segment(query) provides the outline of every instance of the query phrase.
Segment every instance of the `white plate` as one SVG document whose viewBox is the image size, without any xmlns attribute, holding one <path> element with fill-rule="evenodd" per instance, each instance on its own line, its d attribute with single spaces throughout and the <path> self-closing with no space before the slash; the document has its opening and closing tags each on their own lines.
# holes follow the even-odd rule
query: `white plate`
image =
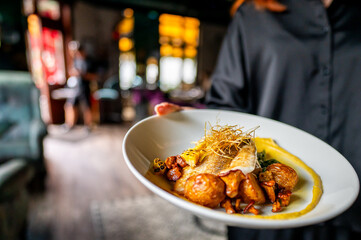
<svg viewBox="0 0 361 240">
<path fill-rule="evenodd" d="M 354 203 L 359 191 L 359 181 L 356 173 L 350 164 L 343 156 L 330 146 L 317 138 L 303 131 L 288 125 L 269 119 L 248 114 L 218 110 L 188 110 L 160 117 L 152 116 L 138 123 L 131 128 L 126 135 L 123 144 L 123 152 L 127 165 L 135 176 L 148 188 L 156 194 L 177 206 L 187 210 L 199 216 L 217 220 L 229 225 L 251 228 L 287 228 L 304 226 L 314 224 L 328 220 L 342 213 Z M 298 218 L 282 220 L 258 219 L 226 214 L 220 210 L 209 209 L 179 198 L 161 188 L 162 183 L 153 178 L 146 175 L 154 158 L 158 157 L 164 159 L 169 156 L 176 155 L 193 146 L 192 142 L 199 140 L 204 134 L 205 121 L 213 125 L 217 122 L 222 125 L 227 124 L 244 126 L 246 130 L 260 125 L 260 127 L 256 132 L 257 137 L 273 138 L 280 146 L 299 158 L 309 166 L 321 177 L 324 191 L 319 203 L 312 211 Z M 305 196 L 303 208 L 308 203 L 310 196 Z"/>
</svg>

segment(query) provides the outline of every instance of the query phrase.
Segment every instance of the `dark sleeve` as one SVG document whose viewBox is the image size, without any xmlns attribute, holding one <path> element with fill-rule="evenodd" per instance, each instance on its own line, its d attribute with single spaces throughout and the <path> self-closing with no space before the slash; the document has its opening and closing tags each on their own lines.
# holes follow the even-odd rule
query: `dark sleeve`
<svg viewBox="0 0 361 240">
<path fill-rule="evenodd" d="M 249 112 L 248 95 L 245 76 L 245 65 L 243 56 L 244 52 L 242 44 L 241 27 L 242 21 L 240 12 L 237 12 L 234 17 L 229 27 L 221 48 L 216 67 L 211 78 L 211 87 L 206 97 L 206 103 L 208 108 L 219 108 L 245 112 Z"/>
</svg>

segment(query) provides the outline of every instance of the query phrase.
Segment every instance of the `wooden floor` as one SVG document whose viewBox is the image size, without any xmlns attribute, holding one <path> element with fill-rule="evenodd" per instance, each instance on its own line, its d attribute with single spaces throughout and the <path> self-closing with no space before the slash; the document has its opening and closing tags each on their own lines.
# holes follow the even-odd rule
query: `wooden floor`
<svg viewBox="0 0 361 240">
<path fill-rule="evenodd" d="M 108 201 L 135 196 L 151 194 L 129 171 L 123 159 L 122 152 L 122 144 L 123 138 L 129 126 L 125 125 L 119 126 L 103 126 L 99 127 L 88 134 L 84 129 L 78 128 L 68 133 L 54 133 L 47 137 L 44 142 L 46 163 L 48 171 L 47 183 L 45 193 L 31 196 L 31 204 L 28 221 L 28 239 L 61 240 L 65 239 L 90 240 L 95 240 L 90 211 L 90 206 L 93 201 Z"/>
</svg>

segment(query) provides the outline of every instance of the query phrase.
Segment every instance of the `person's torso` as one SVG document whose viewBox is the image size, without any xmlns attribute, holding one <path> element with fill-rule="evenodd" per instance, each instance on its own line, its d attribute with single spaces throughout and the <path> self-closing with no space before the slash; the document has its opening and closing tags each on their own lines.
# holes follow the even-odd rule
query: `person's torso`
<svg viewBox="0 0 361 240">
<path fill-rule="evenodd" d="M 285 13 L 274 13 L 267 11 L 256 10 L 252 4 L 244 4 L 239 10 L 242 16 L 242 35 L 246 73 L 247 88 L 250 93 L 248 101 L 250 105 L 251 113 L 275 119 L 300 128 L 326 141 L 342 153 L 350 162 L 359 174 L 361 171 L 361 148 L 357 145 L 361 143 L 361 89 L 361 5 L 355 1 L 343 1 L 335 0 L 327 11 L 320 1 L 304 0 L 290 0 L 284 2 L 288 9 Z M 361 217 L 355 225 L 361 230 Z M 357 212 L 361 209 L 360 199 L 357 201 Z"/>
</svg>

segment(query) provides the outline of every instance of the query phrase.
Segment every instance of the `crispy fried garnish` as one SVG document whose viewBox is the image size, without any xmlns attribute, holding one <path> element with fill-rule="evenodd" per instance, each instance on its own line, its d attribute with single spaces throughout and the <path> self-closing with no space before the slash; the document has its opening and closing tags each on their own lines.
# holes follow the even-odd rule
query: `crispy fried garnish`
<svg viewBox="0 0 361 240">
<path fill-rule="evenodd" d="M 264 189 L 268 197 L 268 198 L 272 203 L 275 202 L 276 198 L 276 194 L 275 192 L 276 188 L 276 184 L 274 180 L 269 181 L 261 182 L 260 183 L 261 187 Z"/>
<path fill-rule="evenodd" d="M 241 147 L 246 144 L 251 144 L 252 140 L 254 137 L 254 132 L 258 127 L 252 129 L 248 131 L 242 131 L 242 128 L 237 125 L 226 125 L 222 126 L 217 124 L 213 126 L 209 123 L 210 129 L 207 130 L 207 124 L 205 127 L 205 136 L 196 144 L 202 146 L 203 146 L 203 150 L 209 154 L 214 153 L 222 157 L 228 158 L 232 159 L 236 154 Z"/>
</svg>

